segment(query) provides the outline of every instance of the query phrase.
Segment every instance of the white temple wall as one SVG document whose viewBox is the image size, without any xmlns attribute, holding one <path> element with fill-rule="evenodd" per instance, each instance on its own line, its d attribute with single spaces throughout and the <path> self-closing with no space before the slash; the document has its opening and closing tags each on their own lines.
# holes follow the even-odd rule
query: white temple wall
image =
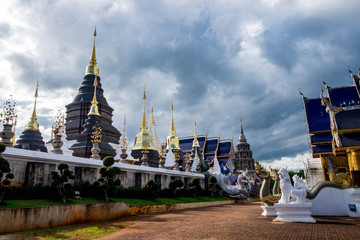
<svg viewBox="0 0 360 240">
<path fill-rule="evenodd" d="M 12 173 L 14 173 L 15 177 L 12 181 L 12 186 L 34 185 L 39 184 L 44 186 L 47 185 L 51 185 L 51 172 L 56 170 L 56 166 L 60 163 L 63 162 L 68 164 L 70 170 L 72 170 L 75 176 L 75 180 L 70 180 L 69 183 L 74 184 L 78 184 L 82 182 L 88 182 L 93 183 L 100 177 L 99 170 L 102 166 L 102 161 L 91 159 L 70 156 L 48 153 L 27 150 L 23 149 L 7 148 L 2 156 L 9 161 Z M 172 179 L 179 178 L 184 181 L 187 178 L 199 178 L 202 186 L 204 186 L 204 175 L 199 173 L 190 173 L 165 169 L 156 168 L 120 163 L 116 163 L 112 165 L 121 168 L 120 180 L 123 187 L 133 187 L 137 185 L 136 181 L 141 181 L 141 187 L 145 186 L 149 179 L 156 181 L 161 182 L 161 188 L 167 188 Z"/>
</svg>

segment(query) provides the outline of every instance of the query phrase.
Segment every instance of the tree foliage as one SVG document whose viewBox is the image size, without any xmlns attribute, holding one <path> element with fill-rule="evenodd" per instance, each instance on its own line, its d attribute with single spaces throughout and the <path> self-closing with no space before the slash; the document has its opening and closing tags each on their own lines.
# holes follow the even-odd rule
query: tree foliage
<svg viewBox="0 0 360 240">
<path fill-rule="evenodd" d="M 100 170 L 100 177 L 95 184 L 101 187 L 104 192 L 106 202 L 107 201 L 109 201 L 108 196 L 108 192 L 114 190 L 116 187 L 121 185 L 121 181 L 117 177 L 121 172 L 120 168 L 116 167 L 111 167 L 114 163 L 115 162 L 113 157 L 112 156 L 108 156 L 103 159 L 103 166 Z"/>
<path fill-rule="evenodd" d="M 219 188 L 217 183 L 217 179 L 213 176 L 210 176 L 208 180 L 210 189 L 211 191 L 211 197 L 213 197 L 217 196 L 219 192 Z"/>
<path fill-rule="evenodd" d="M 189 186 L 193 191 L 194 198 L 195 197 L 197 197 L 201 191 L 202 190 L 200 184 L 200 179 L 196 178 L 192 178 L 189 184 Z"/>
<path fill-rule="evenodd" d="M 9 162 L 4 158 L 1 155 L 0 157 L 0 204 L 4 203 L 3 202 L 3 198 L 5 194 L 6 188 L 6 186 L 10 185 L 10 180 L 14 178 L 14 174 L 10 173 L 10 171 L 11 171 Z M 6 147 L 4 144 L 0 144 L 0 154 L 5 151 Z"/>
<path fill-rule="evenodd" d="M 53 171 L 51 174 L 52 182 L 52 186 L 56 187 L 58 190 L 59 197 L 61 201 L 65 203 L 66 201 L 66 195 L 65 191 L 68 186 L 69 186 L 67 182 L 68 182 L 69 179 L 73 179 L 75 178 L 72 171 L 71 171 L 66 163 L 59 163 L 57 167 L 58 171 Z"/>
<path fill-rule="evenodd" d="M 178 188 L 182 188 L 184 185 L 183 181 L 180 179 L 174 179 L 176 180 L 172 180 L 169 184 L 169 187 L 173 192 L 176 196 L 176 191 Z"/>
</svg>

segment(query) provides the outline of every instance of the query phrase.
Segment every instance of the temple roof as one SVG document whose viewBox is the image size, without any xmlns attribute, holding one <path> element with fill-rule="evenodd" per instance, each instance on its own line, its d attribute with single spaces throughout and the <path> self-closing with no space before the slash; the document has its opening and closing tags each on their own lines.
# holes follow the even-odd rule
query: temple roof
<svg viewBox="0 0 360 240">
<path fill-rule="evenodd" d="M 328 113 L 326 111 L 326 107 L 321 104 L 321 98 L 303 98 L 305 107 L 306 119 L 307 120 L 309 133 L 312 133 L 322 131 L 330 131 L 330 121 Z"/>
<path fill-rule="evenodd" d="M 349 109 L 342 111 L 335 115 L 335 118 L 338 130 L 339 130 L 360 129 L 360 109 L 358 108 L 356 109 Z"/>
<path fill-rule="evenodd" d="M 191 137 L 187 137 L 179 138 L 179 142 L 180 148 L 184 153 L 189 152 L 192 150 L 192 146 L 194 138 L 192 135 Z M 205 144 L 206 136 L 204 135 L 198 135 L 197 138 L 199 142 L 200 148 L 201 149 L 203 149 Z"/>
<path fill-rule="evenodd" d="M 205 147 L 205 154 L 215 154 L 218 148 L 219 143 L 219 139 L 217 138 L 213 138 L 211 139 L 207 139 Z"/>
<path fill-rule="evenodd" d="M 342 87 L 337 87 L 335 88 L 327 87 L 328 94 L 331 105 L 338 107 L 342 107 L 354 105 L 359 105 L 359 97 L 355 86 L 346 86 Z"/>
</svg>

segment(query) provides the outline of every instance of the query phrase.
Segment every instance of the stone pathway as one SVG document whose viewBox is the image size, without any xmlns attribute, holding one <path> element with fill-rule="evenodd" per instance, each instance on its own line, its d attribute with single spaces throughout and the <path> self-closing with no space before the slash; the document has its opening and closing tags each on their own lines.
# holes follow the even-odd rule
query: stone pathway
<svg viewBox="0 0 360 240">
<path fill-rule="evenodd" d="M 260 207 L 260 203 L 255 203 L 246 203 L 226 205 L 211 207 L 185 210 L 154 214 L 150 214 L 139 220 L 134 224 L 119 231 L 112 235 L 102 238 L 102 240 L 133 239 L 238 239 L 317 239 L 360 239 L 360 219 L 345 217 L 316 217 L 317 224 L 301 223 L 278 223 L 272 222 L 273 217 L 264 217 L 260 215 L 262 211 Z"/>
</svg>

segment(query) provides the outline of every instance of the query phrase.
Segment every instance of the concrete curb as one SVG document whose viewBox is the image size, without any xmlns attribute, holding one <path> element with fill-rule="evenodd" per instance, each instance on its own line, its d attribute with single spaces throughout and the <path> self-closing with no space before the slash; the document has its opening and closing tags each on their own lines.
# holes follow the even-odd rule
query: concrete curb
<svg viewBox="0 0 360 240">
<path fill-rule="evenodd" d="M 0 233 L 8 233 L 35 230 L 75 224 L 118 219 L 127 216 L 162 212 L 185 209 L 207 207 L 235 203 L 235 200 L 226 200 L 224 201 L 204 202 L 161 205 L 135 206 L 131 207 L 122 202 L 90 204 L 59 205 L 53 206 L 18 208 L 0 208 L 0 218 L 2 223 L 8 223 L 6 224 L 0 224 Z"/>
</svg>

